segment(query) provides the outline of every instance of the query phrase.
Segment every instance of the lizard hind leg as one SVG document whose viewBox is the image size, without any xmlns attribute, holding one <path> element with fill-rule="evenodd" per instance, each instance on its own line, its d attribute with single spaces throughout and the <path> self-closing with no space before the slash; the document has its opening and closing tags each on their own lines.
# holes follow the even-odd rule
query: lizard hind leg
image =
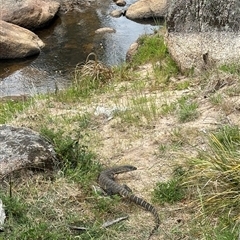
<svg viewBox="0 0 240 240">
<path fill-rule="evenodd" d="M 126 190 L 131 193 L 133 192 L 132 189 L 125 184 L 123 184 L 122 187 Z"/>
</svg>

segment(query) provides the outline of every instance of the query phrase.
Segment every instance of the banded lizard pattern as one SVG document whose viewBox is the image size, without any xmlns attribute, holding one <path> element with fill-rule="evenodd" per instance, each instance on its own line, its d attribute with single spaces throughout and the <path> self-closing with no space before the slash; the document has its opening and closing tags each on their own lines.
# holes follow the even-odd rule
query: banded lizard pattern
<svg viewBox="0 0 240 240">
<path fill-rule="evenodd" d="M 125 197 L 129 199 L 136 204 L 142 207 L 146 210 L 152 213 L 155 219 L 155 225 L 150 234 L 148 239 L 152 238 L 151 237 L 154 233 L 159 227 L 160 223 L 160 221 L 158 213 L 154 207 L 154 206 L 147 202 L 143 199 L 134 195 L 131 191 L 127 186 L 122 186 L 119 184 L 115 182 L 115 180 L 114 175 L 127 172 L 133 171 L 137 169 L 136 167 L 129 165 L 125 165 L 123 166 L 115 167 L 107 169 L 101 172 L 98 179 L 99 185 L 110 195 L 114 194 L 118 194 L 123 197 Z"/>
</svg>

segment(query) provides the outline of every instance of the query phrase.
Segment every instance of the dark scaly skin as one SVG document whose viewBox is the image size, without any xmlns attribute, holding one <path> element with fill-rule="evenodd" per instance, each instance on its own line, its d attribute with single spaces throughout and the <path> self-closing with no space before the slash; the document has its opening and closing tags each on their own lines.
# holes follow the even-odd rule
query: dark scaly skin
<svg viewBox="0 0 240 240">
<path fill-rule="evenodd" d="M 155 223 L 156 223 L 153 229 L 150 234 L 149 239 L 151 238 L 155 231 L 159 228 L 160 222 L 159 216 L 155 208 L 151 204 L 147 202 L 143 199 L 136 196 L 129 191 L 128 188 L 120 185 L 114 181 L 114 175 L 122 173 L 136 170 L 137 168 L 133 166 L 129 165 L 125 165 L 123 166 L 115 167 L 107 169 L 101 172 L 99 176 L 98 181 L 101 187 L 110 195 L 114 194 L 118 194 L 124 197 L 126 197 L 138 205 L 142 207 L 146 210 L 152 213 L 155 219 Z"/>
</svg>

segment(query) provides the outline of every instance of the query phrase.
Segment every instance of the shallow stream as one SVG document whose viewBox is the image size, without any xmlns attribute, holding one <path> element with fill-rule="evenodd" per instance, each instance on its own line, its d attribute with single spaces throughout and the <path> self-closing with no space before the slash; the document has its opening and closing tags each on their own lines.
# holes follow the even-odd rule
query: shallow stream
<svg viewBox="0 0 240 240">
<path fill-rule="evenodd" d="M 156 27 L 154 21 L 138 23 L 130 20 L 123 16 L 119 18 L 113 18 L 108 14 L 113 10 L 122 8 L 116 6 L 113 1 L 105 0 L 97 0 L 92 2 L 90 6 L 81 11 L 72 11 L 62 14 L 58 17 L 46 28 L 36 31 L 36 33 L 46 45 L 39 55 L 25 59 L 6 61 L 0 61 L 0 97 L 12 96 L 33 95 L 39 93 L 53 92 L 56 88 L 61 89 L 67 87 L 71 83 L 72 75 L 76 64 L 84 62 L 89 53 L 93 52 L 97 54 L 99 60 L 108 65 L 116 65 L 122 63 L 125 59 L 126 53 L 129 47 L 140 35 L 152 33 Z M 95 34 L 95 30 L 102 27 L 110 27 L 115 29 L 117 33 Z M 128 5 L 132 4 L 135 0 L 128 0 Z"/>
</svg>

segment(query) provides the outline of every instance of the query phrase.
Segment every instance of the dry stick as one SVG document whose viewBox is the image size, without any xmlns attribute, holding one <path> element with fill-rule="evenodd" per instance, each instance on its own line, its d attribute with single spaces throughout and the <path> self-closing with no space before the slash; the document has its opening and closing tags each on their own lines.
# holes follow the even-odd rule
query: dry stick
<svg viewBox="0 0 240 240">
<path fill-rule="evenodd" d="M 123 216 L 125 217 L 121 217 L 114 220 L 105 222 L 101 227 L 102 228 L 106 228 L 114 224 L 127 219 L 130 217 L 128 216 Z"/>
<path fill-rule="evenodd" d="M 111 221 L 108 221 L 102 224 L 101 228 L 106 228 L 112 226 L 114 224 L 127 219 L 130 217 L 128 216 L 123 216 L 125 217 L 121 217 Z M 78 226 L 70 226 L 68 227 L 72 230 L 85 231 L 89 229 L 84 227 Z"/>
</svg>

